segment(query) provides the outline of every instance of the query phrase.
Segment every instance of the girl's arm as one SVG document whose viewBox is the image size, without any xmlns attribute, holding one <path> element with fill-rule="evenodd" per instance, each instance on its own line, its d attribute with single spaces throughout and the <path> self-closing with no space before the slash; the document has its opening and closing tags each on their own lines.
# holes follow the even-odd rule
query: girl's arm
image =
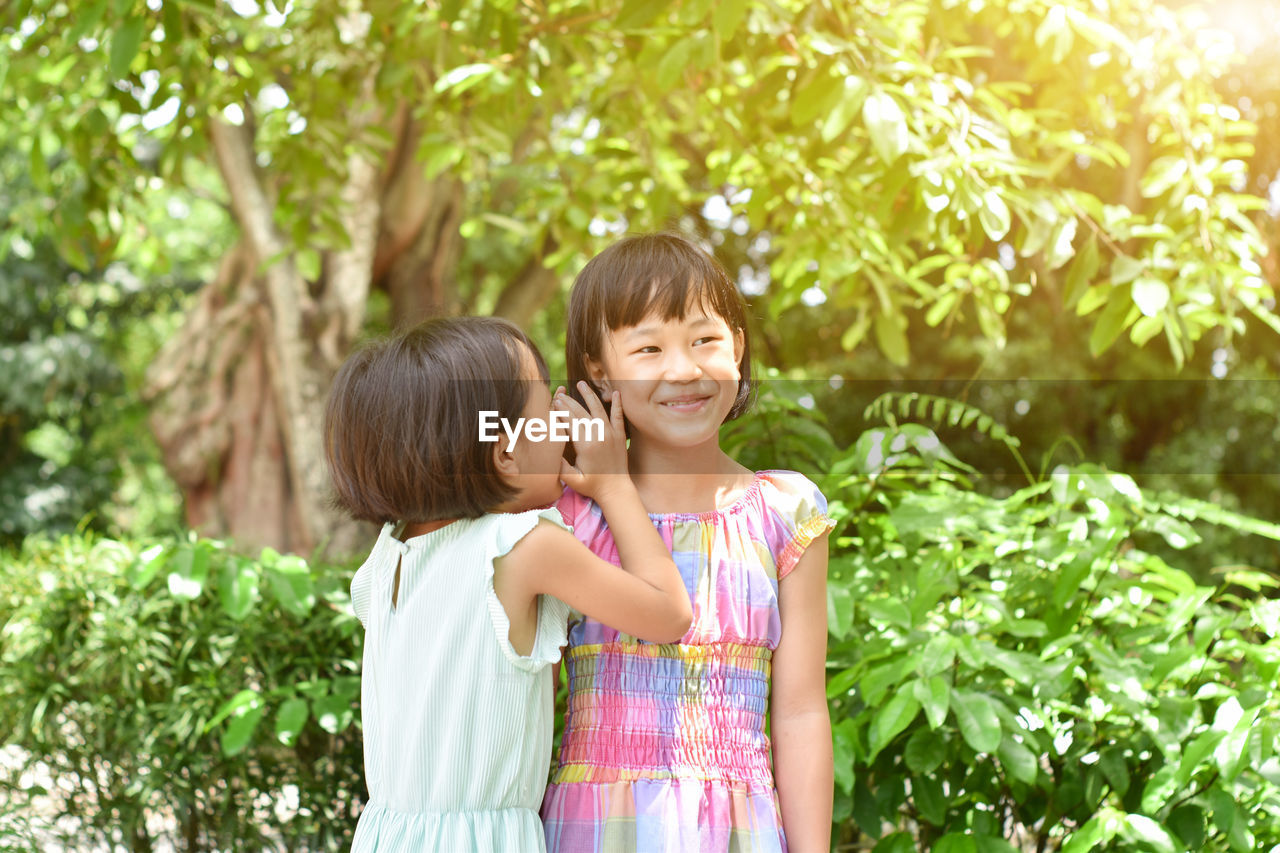
<svg viewBox="0 0 1280 853">
<path fill-rule="evenodd" d="M 788 848 L 794 853 L 829 850 L 834 786 L 832 738 L 825 688 L 827 624 L 826 613 L 827 533 L 814 539 L 791 572 L 780 581 L 779 600 L 782 635 L 773 657 L 771 696 L 771 728 L 776 782 Z"/>
<path fill-rule="evenodd" d="M 622 632 L 655 643 L 677 642 L 691 624 L 691 609 L 688 596 L 670 554 L 651 525 L 649 530 L 662 553 L 653 555 L 638 563 L 622 552 L 623 571 L 593 554 L 567 531 L 543 522 L 523 538 L 503 560 L 511 560 L 503 570 L 509 572 L 513 566 L 532 594 L 546 593 L 560 599 L 576 610 Z"/>
<path fill-rule="evenodd" d="M 574 418 L 595 417 L 605 422 L 605 440 L 577 445 L 577 467 L 562 462 L 562 480 L 576 491 L 593 498 L 606 514 L 624 571 L 591 553 L 568 532 L 549 524 L 540 524 L 509 552 L 517 569 L 512 578 L 528 594 L 549 593 L 577 610 L 620 631 L 651 642 L 675 642 L 688 630 L 692 616 L 689 598 L 672 556 L 651 522 L 626 469 L 626 438 L 620 394 L 614 392 L 612 411 L 607 414 L 595 393 L 585 393 L 590 413 L 567 395 L 557 393 L 557 403 L 570 411 Z"/>
</svg>

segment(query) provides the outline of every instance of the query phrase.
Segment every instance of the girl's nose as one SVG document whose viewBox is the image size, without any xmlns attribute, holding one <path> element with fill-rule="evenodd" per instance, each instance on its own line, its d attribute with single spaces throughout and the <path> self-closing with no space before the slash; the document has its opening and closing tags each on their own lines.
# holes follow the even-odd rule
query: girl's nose
<svg viewBox="0 0 1280 853">
<path fill-rule="evenodd" d="M 669 351 L 665 365 L 664 378 L 669 381 L 690 381 L 700 378 L 702 374 L 702 369 L 696 360 L 683 350 L 676 349 Z"/>
</svg>

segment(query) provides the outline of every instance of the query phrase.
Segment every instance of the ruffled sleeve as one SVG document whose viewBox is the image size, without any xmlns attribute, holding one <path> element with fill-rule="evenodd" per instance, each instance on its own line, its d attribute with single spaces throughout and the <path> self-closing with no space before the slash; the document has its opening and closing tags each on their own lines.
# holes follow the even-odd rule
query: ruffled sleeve
<svg viewBox="0 0 1280 853">
<path fill-rule="evenodd" d="M 510 621 L 494 589 L 494 560 L 506 554 L 542 520 L 566 530 L 570 530 L 556 507 L 513 514 L 496 516 L 490 535 L 490 545 L 485 564 L 485 596 L 490 617 L 497 640 L 504 655 L 512 665 L 527 672 L 537 672 L 560 659 L 560 650 L 567 642 L 568 605 L 549 595 L 539 595 L 537 628 L 533 648 L 528 656 L 520 656 L 511 645 L 509 639 Z"/>
<path fill-rule="evenodd" d="M 790 471 L 761 472 L 762 490 L 769 517 L 766 532 L 767 541 L 775 557 L 777 577 L 780 581 L 793 570 L 812 541 L 832 528 L 835 522 L 827 516 L 827 501 L 815 484 L 802 474 Z"/>
<path fill-rule="evenodd" d="M 386 562 L 389 556 L 393 554 L 398 557 L 401 551 L 390 548 L 393 543 L 398 544 L 391 535 L 393 524 L 387 523 L 383 528 L 369 556 L 354 575 L 351 583 L 350 592 L 353 611 L 366 630 L 369 628 L 370 603 L 375 582 L 379 572 L 379 565 Z"/>
</svg>

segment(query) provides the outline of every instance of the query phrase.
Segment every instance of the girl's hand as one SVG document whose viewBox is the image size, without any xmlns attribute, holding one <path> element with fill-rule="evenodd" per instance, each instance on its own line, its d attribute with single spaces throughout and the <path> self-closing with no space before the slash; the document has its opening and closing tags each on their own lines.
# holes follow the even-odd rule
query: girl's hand
<svg viewBox="0 0 1280 853">
<path fill-rule="evenodd" d="M 586 430 L 587 440 L 575 442 L 576 466 L 562 459 L 560 478 L 565 484 L 581 494 L 594 499 L 600 504 L 602 498 L 617 489 L 634 488 L 627 473 L 625 421 L 619 391 L 612 392 L 610 412 L 606 414 L 602 403 L 594 391 L 584 382 L 580 381 L 577 386 L 587 404 L 585 408 L 559 388 L 555 394 L 554 406 L 569 413 L 574 421 L 586 419 L 598 421 L 603 424 L 603 441 L 590 440 L 595 430 L 592 426 Z"/>
</svg>

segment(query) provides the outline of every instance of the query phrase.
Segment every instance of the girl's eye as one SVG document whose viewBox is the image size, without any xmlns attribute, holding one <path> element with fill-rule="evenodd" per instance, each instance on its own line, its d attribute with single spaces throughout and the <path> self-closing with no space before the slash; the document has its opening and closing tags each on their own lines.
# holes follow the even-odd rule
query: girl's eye
<svg viewBox="0 0 1280 853">
<path fill-rule="evenodd" d="M 719 340 L 718 336 L 705 336 L 695 340 L 694 344 L 697 345 L 708 342 L 713 342 Z"/>
<path fill-rule="evenodd" d="M 646 354 L 651 353 L 655 353 L 659 351 L 658 347 L 650 345 L 639 348 L 636 352 Z"/>
</svg>

